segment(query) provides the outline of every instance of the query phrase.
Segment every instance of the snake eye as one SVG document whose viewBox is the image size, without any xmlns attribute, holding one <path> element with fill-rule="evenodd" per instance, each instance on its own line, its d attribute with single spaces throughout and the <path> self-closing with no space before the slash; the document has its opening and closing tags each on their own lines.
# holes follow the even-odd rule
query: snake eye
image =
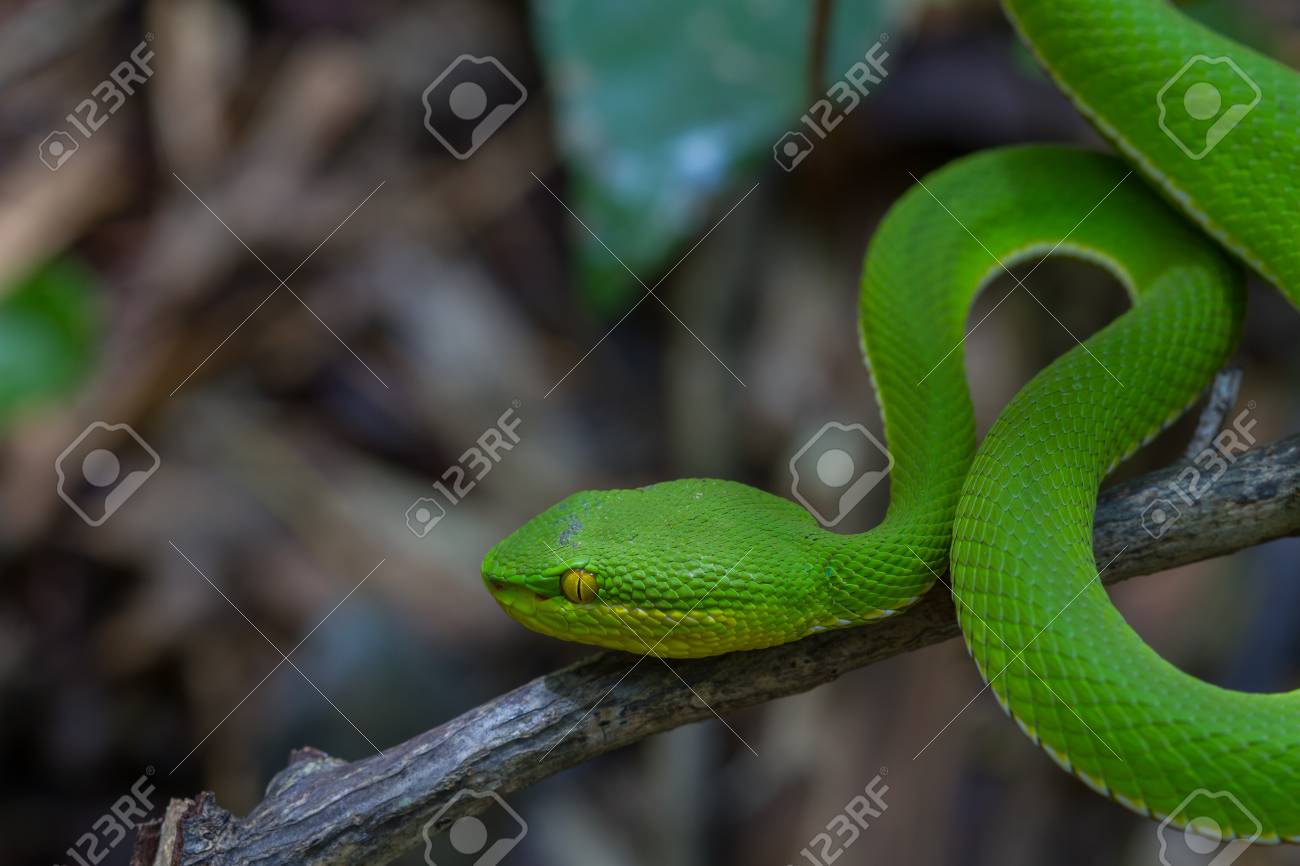
<svg viewBox="0 0 1300 866">
<path fill-rule="evenodd" d="M 597 598 L 598 583 L 595 575 L 580 569 L 569 569 L 562 574 L 560 583 L 563 594 L 572 603 L 585 604 Z"/>
</svg>

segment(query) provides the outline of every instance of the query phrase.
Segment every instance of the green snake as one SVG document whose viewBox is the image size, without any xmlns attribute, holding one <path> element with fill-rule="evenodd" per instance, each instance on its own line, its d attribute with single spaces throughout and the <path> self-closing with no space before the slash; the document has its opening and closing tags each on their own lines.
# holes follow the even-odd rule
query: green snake
<svg viewBox="0 0 1300 866">
<path fill-rule="evenodd" d="M 1005 0 L 1017 30 L 1063 91 L 1118 150 L 1119 157 L 1056 146 L 1024 146 L 982 152 L 940 169 L 909 190 L 890 210 L 868 246 L 860 298 L 860 334 L 894 462 L 889 510 L 880 525 L 856 536 L 827 531 L 795 503 L 735 482 L 687 478 L 640 489 L 581 492 L 554 505 L 494 547 L 483 561 L 483 580 L 504 610 L 531 629 L 568 640 L 669 657 L 694 657 L 766 647 L 891 616 L 914 604 L 949 567 L 958 618 L 970 653 L 1004 709 L 1051 758 L 1090 787 L 1141 814 L 1183 825 L 1180 805 L 1197 789 L 1216 794 L 1196 806 L 1209 834 L 1263 842 L 1300 841 L 1300 693 L 1248 695 L 1194 679 L 1161 658 L 1127 625 L 1102 588 L 1091 542 L 1099 483 L 1110 470 L 1189 408 L 1236 346 L 1244 313 L 1243 262 L 1300 305 L 1300 75 L 1186 17 L 1162 0 Z M 1005 408 L 977 451 L 961 345 L 971 302 L 1005 267 L 1054 254 L 1087 260 L 1114 274 L 1130 295 L 1132 309 L 1042 370 Z"/>
</svg>

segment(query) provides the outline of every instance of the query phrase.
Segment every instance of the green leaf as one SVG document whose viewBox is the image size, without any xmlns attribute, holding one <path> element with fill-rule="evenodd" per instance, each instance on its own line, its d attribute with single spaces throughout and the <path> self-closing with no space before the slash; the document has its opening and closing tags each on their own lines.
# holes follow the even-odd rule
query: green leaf
<svg viewBox="0 0 1300 866">
<path fill-rule="evenodd" d="M 44 265 L 12 287 L 0 292 L 0 429 L 6 428 L 21 409 L 68 392 L 81 382 L 90 368 L 98 341 L 100 322 L 91 273 L 72 260 L 60 259 Z"/>
<path fill-rule="evenodd" d="M 670 256 L 684 252 L 684 239 L 706 227 L 723 192 L 743 194 L 738 180 L 746 170 L 769 171 L 774 142 L 809 108 L 807 71 L 812 4 L 762 0 L 718 0 L 705 4 L 684 0 L 604 4 L 593 0 L 538 0 L 533 12 L 558 121 L 560 147 L 570 171 L 570 205 L 613 254 L 579 225 L 573 228 L 582 279 L 591 304 L 606 315 L 619 312 L 642 291 L 615 256 L 649 286 L 671 265 Z M 827 54 L 826 85 L 838 80 L 887 31 L 902 3 L 835 3 Z"/>
</svg>

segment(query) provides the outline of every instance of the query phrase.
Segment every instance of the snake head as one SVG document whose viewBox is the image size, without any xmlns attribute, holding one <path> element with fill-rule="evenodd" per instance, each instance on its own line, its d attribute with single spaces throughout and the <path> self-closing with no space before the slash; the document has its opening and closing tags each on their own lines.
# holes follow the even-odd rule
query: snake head
<svg viewBox="0 0 1300 866">
<path fill-rule="evenodd" d="M 669 657 L 694 657 L 772 645 L 808 633 L 809 591 L 818 585 L 816 552 L 809 549 L 820 534 L 813 519 L 792 503 L 739 483 L 687 478 L 642 488 L 581 492 L 568 497 L 527 522 L 488 553 L 481 568 L 485 585 L 506 612 L 530 629 L 559 638 L 642 654 L 650 652 Z"/>
</svg>

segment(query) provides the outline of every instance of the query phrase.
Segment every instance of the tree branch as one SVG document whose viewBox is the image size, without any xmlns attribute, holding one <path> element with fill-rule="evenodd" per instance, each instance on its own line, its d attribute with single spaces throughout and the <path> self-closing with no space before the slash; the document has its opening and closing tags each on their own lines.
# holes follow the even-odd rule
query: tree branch
<svg viewBox="0 0 1300 866">
<path fill-rule="evenodd" d="M 670 663 L 695 693 L 662 663 L 642 664 L 629 674 L 635 656 L 605 651 L 526 684 L 379 755 L 347 764 L 311 749 L 295 752 L 288 767 L 273 778 L 263 802 L 244 818 L 232 817 L 205 792 L 195 800 L 173 800 L 164 818 L 141 831 L 131 864 L 162 866 L 385 863 L 421 842 L 421 825 L 437 813 L 436 833 L 485 802 L 452 797 L 463 788 L 509 793 L 602 753 L 679 726 L 810 689 L 855 668 L 954 637 L 958 632 L 949 595 L 940 586 L 904 615 L 875 625 L 819 635 L 767 650 Z M 1281 536 L 1300 534 L 1300 435 L 1239 455 L 1219 478 L 1187 479 L 1187 462 L 1103 492 L 1096 516 L 1094 551 L 1107 583 L 1225 554 Z M 1207 487 L 1192 505 L 1176 493 Z"/>
<path fill-rule="evenodd" d="M 812 20 L 810 25 L 807 80 L 808 100 L 811 104 L 823 96 L 825 89 L 825 70 L 828 50 L 830 25 L 833 12 L 833 0 L 813 0 Z"/>
</svg>

